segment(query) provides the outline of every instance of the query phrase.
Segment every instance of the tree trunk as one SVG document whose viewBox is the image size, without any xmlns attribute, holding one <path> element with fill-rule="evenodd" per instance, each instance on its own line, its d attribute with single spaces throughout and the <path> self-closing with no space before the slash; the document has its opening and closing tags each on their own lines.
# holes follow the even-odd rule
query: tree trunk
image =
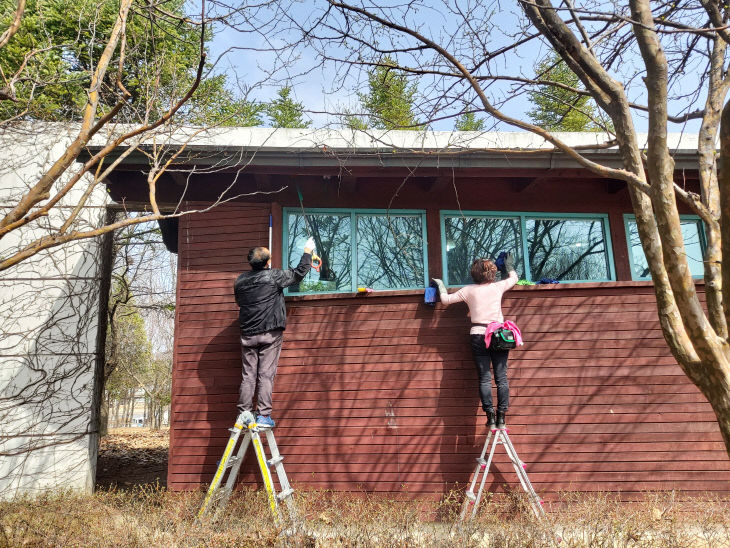
<svg viewBox="0 0 730 548">
<path fill-rule="evenodd" d="M 99 436 L 102 437 L 106 436 L 108 432 L 109 412 L 109 397 L 108 393 L 104 392 L 101 403 L 99 413 Z"/>
</svg>

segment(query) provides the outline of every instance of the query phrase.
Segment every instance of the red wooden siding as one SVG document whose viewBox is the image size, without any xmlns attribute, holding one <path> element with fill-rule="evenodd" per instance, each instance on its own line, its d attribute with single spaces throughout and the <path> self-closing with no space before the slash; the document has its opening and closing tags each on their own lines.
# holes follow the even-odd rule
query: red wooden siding
<svg viewBox="0 0 730 548">
<path fill-rule="evenodd" d="M 288 325 L 273 397 L 277 439 L 294 486 L 438 496 L 458 483 L 467 482 L 486 435 L 468 343 L 466 306 L 426 308 L 421 293 L 290 299 Z M 525 346 L 510 355 L 511 409 L 507 416 L 512 439 L 538 492 L 546 497 L 559 490 L 618 491 L 631 498 L 646 490 L 679 489 L 686 492 L 730 491 L 730 465 L 711 409 L 675 363 L 667 349 L 658 326 L 652 289 L 646 282 L 518 287 L 505 295 L 504 312 L 522 327 Z M 224 206 L 208 214 L 182 218 L 180 226 L 179 279 L 168 486 L 173 489 L 198 488 L 211 480 L 234 418 L 240 370 L 236 308 L 231 283 L 243 268 L 248 247 L 268 242 L 269 204 Z M 490 491 L 519 486 L 505 456 L 499 455 Z M 242 481 L 257 481 L 251 458 Z"/>
</svg>

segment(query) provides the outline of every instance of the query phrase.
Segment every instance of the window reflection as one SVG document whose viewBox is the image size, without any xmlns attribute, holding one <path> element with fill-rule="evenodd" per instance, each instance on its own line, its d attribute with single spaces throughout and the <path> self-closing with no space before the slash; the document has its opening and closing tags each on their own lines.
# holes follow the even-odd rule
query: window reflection
<svg viewBox="0 0 730 548">
<path fill-rule="evenodd" d="M 700 219 L 681 219 L 680 223 L 689 267 L 693 277 L 701 277 L 705 274 L 703 260 L 704 254 L 704 243 Z M 651 277 L 648 265 L 639 237 L 637 224 L 632 215 L 626 222 L 629 245 L 629 250 L 631 257 L 632 273 L 633 279 L 647 279 Z"/>
<path fill-rule="evenodd" d="M 425 281 L 425 260 L 424 219 L 422 214 L 359 213 L 355 211 L 330 213 L 307 212 L 306 217 L 302 212 L 290 211 L 287 215 L 287 254 L 290 266 L 294 266 L 298 263 L 304 243 L 310 235 L 314 238 L 318 254 L 323 262 L 319 274 L 313 269 L 293 291 L 306 293 L 317 292 L 354 291 L 353 280 L 357 287 L 367 287 L 375 289 L 390 289 L 423 288 Z M 353 236 L 357 249 L 353 249 Z"/>
<path fill-rule="evenodd" d="M 322 263 L 319 273 L 312 269 L 298 287 L 291 289 L 298 292 L 316 292 L 345 291 L 352 290 L 351 275 L 351 220 L 350 215 L 330 214 L 307 214 L 306 217 L 300 213 L 290 213 L 288 219 L 288 249 L 289 265 L 296 266 L 300 258 L 304 244 L 310 235 L 314 238 L 316 246 L 316 253 L 320 256 Z"/>
<path fill-rule="evenodd" d="M 446 241 L 441 244 L 446 246 L 447 266 L 447 280 L 449 285 L 464 285 L 473 283 L 469 270 L 474 259 L 478 257 L 489 258 L 496 258 L 501 251 L 511 251 L 515 257 L 515 262 L 518 273 L 523 271 L 523 264 L 520 223 L 519 218 L 473 217 L 449 216 L 445 218 L 445 231 Z"/>
<path fill-rule="evenodd" d="M 536 281 L 545 278 L 560 280 L 609 280 L 609 268 L 603 221 L 596 219 L 533 219 L 526 220 L 528 257 L 532 279 Z"/>
<path fill-rule="evenodd" d="M 357 215 L 357 284 L 375 289 L 393 289 L 422 287 L 424 278 L 423 247 L 423 234 L 422 217 L 416 216 Z"/>
</svg>

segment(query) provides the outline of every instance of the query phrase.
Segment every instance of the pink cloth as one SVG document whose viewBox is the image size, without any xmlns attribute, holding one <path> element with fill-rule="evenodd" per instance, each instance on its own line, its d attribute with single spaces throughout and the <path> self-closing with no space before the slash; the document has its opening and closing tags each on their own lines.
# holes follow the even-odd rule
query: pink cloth
<svg viewBox="0 0 730 548">
<path fill-rule="evenodd" d="M 511 271 L 507 279 L 496 282 L 481 284 L 473 284 L 460 288 L 456 293 L 440 295 L 441 304 L 448 305 L 463 301 L 468 305 L 471 323 L 487 325 L 493 322 L 504 322 L 501 306 L 502 294 L 512 288 L 518 282 L 518 276 L 515 271 Z M 475 331 L 480 334 L 484 328 Z"/>
<path fill-rule="evenodd" d="M 488 349 L 491 342 L 491 337 L 494 332 L 503 327 L 506 329 L 512 330 L 515 336 L 516 345 L 519 346 L 523 345 L 523 341 L 519 327 L 515 323 L 510 320 L 507 320 L 503 322 L 492 322 L 487 325 L 485 335 L 485 344 Z"/>
</svg>

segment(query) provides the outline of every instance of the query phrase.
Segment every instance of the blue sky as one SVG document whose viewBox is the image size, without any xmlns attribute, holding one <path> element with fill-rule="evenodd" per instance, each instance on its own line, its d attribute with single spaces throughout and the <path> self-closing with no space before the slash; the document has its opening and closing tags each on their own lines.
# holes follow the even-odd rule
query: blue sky
<svg viewBox="0 0 730 548">
<path fill-rule="evenodd" d="M 256 86 L 249 97 L 262 101 L 273 98 L 278 88 L 285 83 L 292 83 L 294 98 L 304 104 L 315 127 L 322 127 L 336 119 L 321 112 L 341 112 L 343 108 L 358 109 L 357 91 L 367 91 L 362 84 L 364 76 L 351 73 L 345 79 L 332 62 L 323 67 L 317 53 L 311 46 L 301 46 L 286 52 L 290 63 L 285 67 L 280 67 L 274 78 L 268 80 L 266 72 L 276 65 L 275 56 L 268 50 L 272 46 L 279 46 L 295 35 L 282 30 L 287 25 L 286 18 L 275 14 L 280 35 L 269 31 L 264 34 L 243 33 L 229 27 L 217 29 L 210 47 L 212 60 L 221 57 L 216 70 L 228 72 L 230 82 L 240 82 L 246 86 Z M 448 9 L 462 8 L 467 2 L 424 0 L 418 4 L 421 9 L 402 12 L 403 18 L 433 38 L 456 33 L 457 23 L 453 13 L 447 13 Z M 483 9 L 484 20 L 490 27 L 485 30 L 485 44 L 494 49 L 509 42 L 509 35 L 524 18 L 513 5 L 493 4 L 493 13 Z M 549 48 L 539 42 L 535 41 L 492 65 L 491 73 L 533 76 L 535 63 L 549 53 Z M 312 19 L 326 3 L 316 1 L 288 3 L 287 15 L 300 24 Z M 525 94 L 510 101 L 504 109 L 506 114 L 525 119 L 531 106 Z M 618 65 L 618 70 L 635 73 L 640 67 L 640 61 L 635 53 L 628 51 Z M 632 100 L 645 103 L 643 84 L 635 77 L 629 89 Z M 509 94 L 510 86 L 506 83 L 498 83 L 487 91 L 496 99 Z M 684 125 L 670 124 L 670 131 L 697 132 L 699 121 Z M 682 84 L 687 87 L 696 82 L 695 68 L 690 64 Z M 635 123 L 638 131 L 646 131 L 646 116 L 635 112 Z M 432 129 L 448 130 L 453 128 L 453 120 L 432 123 Z M 346 50 L 341 47 L 331 47 L 326 51 L 333 56 L 346 55 Z M 419 81 L 419 89 L 426 93 L 431 82 L 425 77 Z M 262 29 L 266 29 L 265 22 L 272 12 L 259 12 Z M 494 129 L 512 131 L 516 129 L 504 124 L 497 124 Z M 402 60 L 412 66 L 415 61 Z M 676 102 L 673 107 L 678 110 L 681 106 Z M 367 54 L 367 48 L 363 46 L 363 54 Z M 457 35 L 463 38 L 460 30 Z"/>
</svg>

